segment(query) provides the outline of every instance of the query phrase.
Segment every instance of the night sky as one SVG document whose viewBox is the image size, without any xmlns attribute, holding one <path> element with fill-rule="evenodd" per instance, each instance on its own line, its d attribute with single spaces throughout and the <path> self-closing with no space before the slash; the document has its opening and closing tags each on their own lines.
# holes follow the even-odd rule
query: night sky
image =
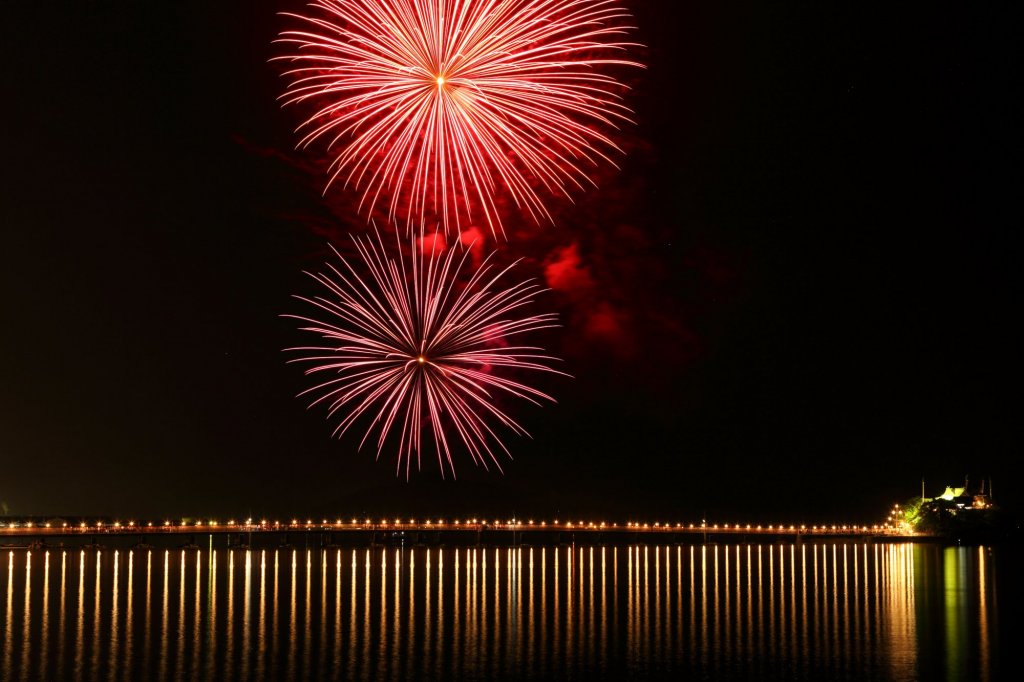
<svg viewBox="0 0 1024 682">
<path fill-rule="evenodd" d="M 513 225 L 502 257 L 526 257 L 520 271 L 550 285 L 538 308 L 558 311 L 566 327 L 535 339 L 563 357 L 573 379 L 542 379 L 558 405 L 511 405 L 534 439 L 507 439 L 514 456 L 501 476 L 460 461 L 458 481 L 443 480 L 429 458 L 412 478 L 396 477 L 390 454 L 354 450 L 358 439 L 332 440 L 325 414 L 294 397 L 307 383 L 281 350 L 305 340 L 281 314 L 297 311 L 291 294 L 311 292 L 302 271 L 324 262 L 328 243 L 367 229 L 340 188 L 323 195 L 323 154 L 294 150 L 300 113 L 277 104 L 284 85 L 271 41 L 286 23 L 276 12 L 303 6 L 289 0 L 134 2 L 7 2 L 0 26 L 0 260 L 0 500 L 10 514 L 203 515 L 491 514 L 722 521 L 877 522 L 889 504 L 917 495 L 922 475 L 932 495 L 947 484 L 993 477 L 997 503 L 1020 498 L 1021 132 L 1021 24 L 1011 2 L 947 11 L 922 3 L 913 11 L 860 3 L 759 3 L 749 9 L 722 2 L 623 0 L 635 13 L 646 71 L 625 74 L 637 123 L 618 138 L 628 154 L 573 206 L 554 203 L 557 226 Z"/>
</svg>

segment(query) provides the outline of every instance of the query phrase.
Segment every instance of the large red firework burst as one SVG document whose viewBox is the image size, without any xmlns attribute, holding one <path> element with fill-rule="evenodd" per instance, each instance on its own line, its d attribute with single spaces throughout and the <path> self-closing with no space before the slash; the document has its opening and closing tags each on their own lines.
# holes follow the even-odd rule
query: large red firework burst
<svg viewBox="0 0 1024 682">
<path fill-rule="evenodd" d="M 630 17 L 614 0 L 314 0 L 310 16 L 290 15 L 303 23 L 305 29 L 284 31 L 279 39 L 295 51 L 280 58 L 293 63 L 285 103 L 309 103 L 313 112 L 301 126 L 303 146 L 323 138 L 334 155 L 329 183 L 337 180 L 362 192 L 360 209 L 371 214 L 380 201 L 388 206 L 388 218 L 416 226 L 433 221 L 459 229 L 464 220 L 485 221 L 495 235 L 502 231 L 499 205 L 510 199 L 536 221 L 551 219 L 540 194 L 564 195 L 591 182 L 590 169 L 618 149 L 609 133 L 630 116 L 620 97 L 624 88 L 610 71 L 619 66 L 640 66 L 624 57 Z"/>
<path fill-rule="evenodd" d="M 307 273 L 325 289 L 321 296 L 296 298 L 317 308 L 318 316 L 288 315 L 304 323 L 301 329 L 320 336 L 320 344 L 289 349 L 302 354 L 292 362 L 308 363 L 306 374 L 324 378 L 301 394 L 315 396 L 312 405 L 327 404 L 330 416 L 343 415 L 334 432 L 339 437 L 362 417 L 370 423 L 360 447 L 376 432 L 378 458 L 389 435 L 398 441 L 397 470 L 409 472 L 414 456 L 419 469 L 425 431 L 430 434 L 442 473 L 454 470 L 452 439 L 462 442 L 476 464 L 500 466 L 494 447 L 509 453 L 492 425 L 494 421 L 520 435 L 527 432 L 497 404 L 501 396 L 514 396 L 537 404 L 552 397 L 517 380 L 523 372 L 558 372 L 544 363 L 556 360 L 533 346 L 513 345 L 512 340 L 526 333 L 557 325 L 554 314 L 525 315 L 523 310 L 542 289 L 530 280 L 506 287 L 502 282 L 513 266 L 495 267 L 492 253 L 476 268 L 466 265 L 470 250 L 425 251 L 414 243 L 411 257 L 388 257 L 379 234 L 376 240 L 353 237 L 358 259 L 354 263 L 338 254 L 341 268 L 328 264 L 328 273 Z"/>
</svg>

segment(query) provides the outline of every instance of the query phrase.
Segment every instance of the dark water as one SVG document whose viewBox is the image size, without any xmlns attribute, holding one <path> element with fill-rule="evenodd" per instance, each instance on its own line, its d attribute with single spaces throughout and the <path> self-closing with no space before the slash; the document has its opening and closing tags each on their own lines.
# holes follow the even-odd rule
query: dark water
<svg viewBox="0 0 1024 682">
<path fill-rule="evenodd" d="M 0 679 L 234 679 L 273 678 L 338 679 L 644 679 L 998 679 L 1001 640 L 999 582 L 1013 580 L 996 549 L 831 543 L 827 544 L 604 547 L 274 550 L 65 550 L 5 552 L 0 570 Z"/>
</svg>

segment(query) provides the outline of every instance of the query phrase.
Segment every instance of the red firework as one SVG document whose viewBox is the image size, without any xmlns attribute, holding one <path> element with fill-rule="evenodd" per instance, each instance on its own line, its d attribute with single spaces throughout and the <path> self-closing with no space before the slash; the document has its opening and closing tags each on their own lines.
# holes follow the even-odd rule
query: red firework
<svg viewBox="0 0 1024 682">
<path fill-rule="evenodd" d="M 313 113 L 301 126 L 303 147 L 323 137 L 334 156 L 329 183 L 339 180 L 363 192 L 359 207 L 370 215 L 380 200 L 388 204 L 388 218 L 419 226 L 433 220 L 460 230 L 463 220 L 485 220 L 494 234 L 502 231 L 499 206 L 503 194 L 535 220 L 551 219 L 538 190 L 565 196 L 591 182 L 588 170 L 619 149 L 608 134 L 631 114 L 620 100 L 624 86 L 604 69 L 620 66 L 641 66 L 623 58 L 630 17 L 614 0 L 314 0 L 315 16 L 292 15 L 308 28 L 282 32 L 280 39 L 296 51 L 282 58 L 296 65 L 285 74 L 292 80 L 283 98 L 286 103 L 311 103 Z"/>
<path fill-rule="evenodd" d="M 388 257 L 379 234 L 376 241 L 352 237 L 361 263 L 354 265 L 338 253 L 342 268 L 328 264 L 329 273 L 307 273 L 325 289 L 323 296 L 295 297 L 319 309 L 319 317 L 288 315 L 303 322 L 302 330 L 319 335 L 322 344 L 288 349 L 303 354 L 291 362 L 310 363 L 305 373 L 325 378 L 299 395 L 315 395 L 312 405 L 328 404 L 330 417 L 344 414 L 333 435 L 340 436 L 362 417 L 370 421 L 360 447 L 376 432 L 378 458 L 390 434 L 398 440 L 397 472 L 405 465 L 407 478 L 414 454 L 419 469 L 423 431 L 430 432 L 443 477 L 446 466 L 455 476 L 451 438 L 461 440 L 475 462 L 487 468 L 489 460 L 501 469 L 493 447 L 509 452 L 490 423 L 497 422 L 518 434 L 529 434 L 496 403 L 499 396 L 510 395 L 537 404 L 552 397 L 503 374 L 537 371 L 561 374 L 544 363 L 556 360 L 536 347 L 510 344 L 512 337 L 557 325 L 554 314 L 522 315 L 522 309 L 531 303 L 541 286 L 529 280 L 507 287 L 500 283 L 514 265 L 500 269 L 491 263 L 493 252 L 475 270 L 466 266 L 470 250 L 425 253 L 413 246 L 411 258 Z"/>
</svg>

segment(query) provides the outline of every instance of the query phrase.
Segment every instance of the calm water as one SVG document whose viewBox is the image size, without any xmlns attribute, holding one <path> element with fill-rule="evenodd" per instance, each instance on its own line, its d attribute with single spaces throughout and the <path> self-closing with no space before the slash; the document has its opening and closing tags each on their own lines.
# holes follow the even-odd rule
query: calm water
<svg viewBox="0 0 1024 682">
<path fill-rule="evenodd" d="M 260 678 L 407 679 L 636 678 L 867 679 L 997 679 L 1000 655 L 998 581 L 1013 578 L 1001 565 L 998 550 L 931 546 L 832 544 L 602 547 L 276 550 L 95 550 L 5 551 L 0 569 L 0 679 L 243 679 Z"/>
</svg>

